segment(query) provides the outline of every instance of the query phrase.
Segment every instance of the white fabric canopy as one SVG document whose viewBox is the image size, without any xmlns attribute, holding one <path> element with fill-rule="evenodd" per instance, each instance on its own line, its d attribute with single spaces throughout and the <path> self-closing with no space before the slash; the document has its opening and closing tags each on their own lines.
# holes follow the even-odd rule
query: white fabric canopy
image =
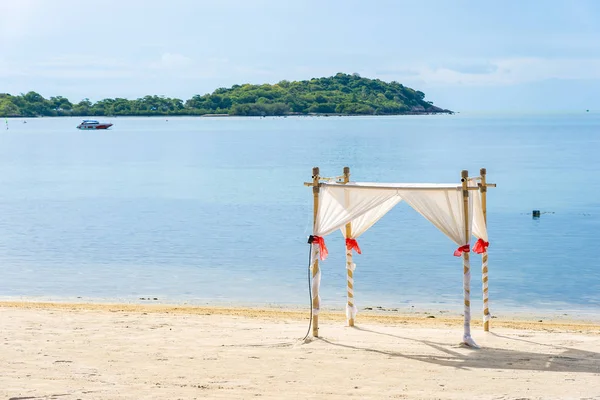
<svg viewBox="0 0 600 400">
<path fill-rule="evenodd" d="M 332 183 L 321 184 L 320 199 L 313 235 L 318 236 L 325 236 L 336 230 L 344 227 L 347 223 L 352 222 L 351 238 L 356 238 L 366 231 L 403 199 L 413 208 L 431 222 L 459 246 L 467 244 L 471 229 L 470 224 L 468 225 L 469 235 L 465 236 L 465 222 L 462 192 L 462 188 L 454 184 L 407 184 L 353 183 L 344 184 Z M 469 195 L 469 210 L 471 210 L 473 196 Z M 341 232 L 346 236 L 345 228 Z"/>
</svg>

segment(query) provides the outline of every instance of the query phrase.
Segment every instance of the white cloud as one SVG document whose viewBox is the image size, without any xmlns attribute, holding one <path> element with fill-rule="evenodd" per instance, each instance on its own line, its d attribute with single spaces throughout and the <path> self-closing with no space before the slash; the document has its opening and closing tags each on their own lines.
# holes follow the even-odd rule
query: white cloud
<svg viewBox="0 0 600 400">
<path fill-rule="evenodd" d="M 17 77 L 69 79 L 121 78 L 134 76 L 134 66 L 118 60 L 103 57 L 80 55 L 81 56 L 70 55 L 66 55 L 24 65 L 19 65 L 12 63 L 0 59 L 0 77 Z"/>
<path fill-rule="evenodd" d="M 181 54 L 173 53 L 165 53 L 161 56 L 159 61 L 150 63 L 150 67 L 158 69 L 181 69 L 189 67 L 193 63 L 191 59 Z"/>
<path fill-rule="evenodd" d="M 144 77 L 153 76 L 157 70 L 161 70 L 161 76 L 180 75 L 181 71 L 192 65 L 192 60 L 180 54 L 165 53 L 155 62 L 132 61 L 95 55 L 83 54 L 78 55 L 72 54 L 67 54 L 31 63 L 27 65 L 22 65 L 18 68 L 0 59 L 0 77 L 20 76 L 41 77 L 63 79 L 91 79 L 137 77 Z"/>
<path fill-rule="evenodd" d="M 262 66 L 255 66 L 251 65 L 247 66 L 238 64 L 224 57 L 211 57 L 203 59 L 201 63 L 196 63 L 191 59 L 180 54 L 170 53 L 166 53 L 161 56 L 160 61 L 156 62 L 152 62 L 148 64 L 151 69 L 158 69 L 164 71 L 169 71 L 181 78 L 198 79 L 208 79 L 228 77 L 238 78 L 245 77 L 270 76 L 271 70 Z"/>
<path fill-rule="evenodd" d="M 73 54 L 72 55 L 66 54 L 36 63 L 37 66 L 45 68 L 59 69 L 64 68 L 106 68 L 108 69 L 129 68 L 130 64 L 114 58 L 107 57 L 104 55 L 89 55 L 81 54 L 77 55 Z"/>
<path fill-rule="evenodd" d="M 401 81 L 419 81 L 432 86 L 454 85 L 477 86 L 501 86 L 519 84 L 554 79 L 589 79 L 593 80 L 600 79 L 600 59 L 555 59 L 533 58 L 508 58 L 504 59 L 493 60 L 484 63 L 474 62 L 471 67 L 464 65 L 462 67 L 448 66 L 433 67 L 429 66 L 421 66 L 401 69 L 395 74 L 391 71 L 385 71 L 385 75 Z"/>
</svg>

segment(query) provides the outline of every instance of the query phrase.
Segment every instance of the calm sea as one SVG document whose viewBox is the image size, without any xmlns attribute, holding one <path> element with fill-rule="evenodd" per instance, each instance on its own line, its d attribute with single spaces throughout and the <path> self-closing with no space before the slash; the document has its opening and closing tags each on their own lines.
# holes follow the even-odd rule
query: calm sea
<svg viewBox="0 0 600 400">
<path fill-rule="evenodd" d="M 82 300 L 141 302 L 140 298 L 156 298 L 163 303 L 275 305 L 308 305 L 307 279 L 308 237 L 311 228 L 312 194 L 302 182 L 310 180 L 312 166 L 319 166 L 323 175 L 336 176 L 348 165 L 354 180 L 392 182 L 458 182 L 462 168 L 477 176 L 480 167 L 488 168 L 488 181 L 498 185 L 488 196 L 491 313 L 529 309 L 600 314 L 600 265 L 597 240 L 600 229 L 600 113 L 552 115 L 479 115 L 325 118 L 107 118 L 116 125 L 109 131 L 78 131 L 76 118 L 11 119 L 0 131 L 0 297 L 7 299 Z M 408 206 L 401 203 L 358 240 L 364 253 L 356 258 L 355 289 L 358 307 L 406 307 L 428 305 L 440 308 L 460 308 L 462 296 L 462 261 L 452 256 L 454 244 Z M 326 238 L 331 255 L 323 265 L 322 294 L 324 307 L 343 308 L 345 296 L 344 250 L 341 235 L 337 232 Z M 472 257 L 474 316 L 481 305 L 480 257 Z M 541 219 L 532 219 L 532 209 L 542 210 Z"/>
</svg>

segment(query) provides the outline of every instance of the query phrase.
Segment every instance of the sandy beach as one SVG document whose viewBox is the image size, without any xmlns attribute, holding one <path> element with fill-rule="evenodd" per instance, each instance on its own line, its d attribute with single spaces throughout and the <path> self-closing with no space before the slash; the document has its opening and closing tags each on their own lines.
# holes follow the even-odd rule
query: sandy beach
<svg viewBox="0 0 600 400">
<path fill-rule="evenodd" d="M 473 336 L 482 349 L 465 348 L 459 344 L 462 329 L 460 317 L 395 316 L 360 313 L 355 328 L 346 327 L 342 313 L 322 313 L 319 339 L 302 340 L 307 330 L 307 314 L 299 310 L 190 307 L 143 305 L 77 304 L 2 302 L 0 306 L 0 323 L 2 334 L 0 397 L 10 399 L 130 399 L 279 398 L 340 399 L 344 398 L 495 399 L 600 398 L 600 325 L 573 321 L 514 321 L 494 320 L 491 333 L 484 333 L 478 323 L 473 323 Z"/>
</svg>

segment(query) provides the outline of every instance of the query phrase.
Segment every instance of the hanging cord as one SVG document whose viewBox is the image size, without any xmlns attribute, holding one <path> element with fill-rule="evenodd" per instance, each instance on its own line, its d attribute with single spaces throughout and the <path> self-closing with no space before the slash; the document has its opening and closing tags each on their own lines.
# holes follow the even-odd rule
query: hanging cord
<svg viewBox="0 0 600 400">
<path fill-rule="evenodd" d="M 309 248 L 308 259 L 308 284 L 310 304 L 310 317 L 309 322 L 308 329 L 306 334 L 302 340 L 304 341 L 309 335 L 312 325 L 313 313 L 312 300 L 312 296 L 311 273 L 311 260 L 312 248 L 313 244 L 312 243 L 313 235 L 309 236 L 308 243 L 310 244 Z"/>
</svg>

